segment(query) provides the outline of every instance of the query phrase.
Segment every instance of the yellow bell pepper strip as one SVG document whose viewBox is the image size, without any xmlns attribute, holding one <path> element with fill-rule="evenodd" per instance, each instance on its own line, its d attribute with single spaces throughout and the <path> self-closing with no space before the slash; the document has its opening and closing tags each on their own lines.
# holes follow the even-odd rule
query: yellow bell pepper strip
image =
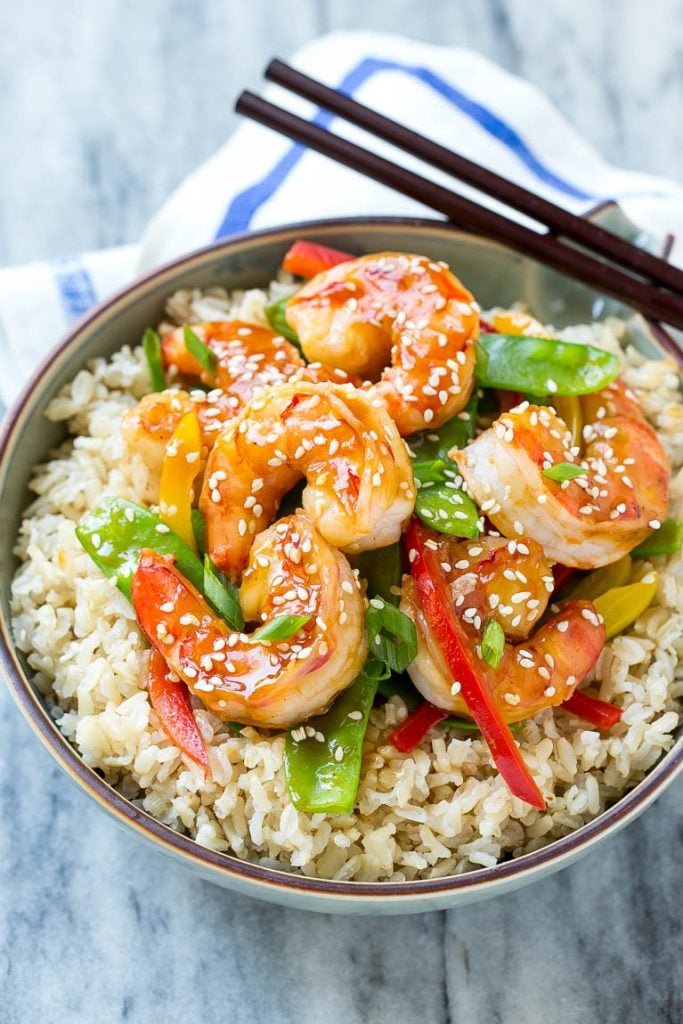
<svg viewBox="0 0 683 1024">
<path fill-rule="evenodd" d="M 148 690 L 150 702 L 159 719 L 162 729 L 171 741 L 193 761 L 203 769 L 206 778 L 209 774 L 209 763 L 206 749 L 194 717 L 187 686 L 171 672 L 161 654 L 153 649 L 151 653 L 148 678 Z"/>
<path fill-rule="evenodd" d="M 530 335 L 536 337 L 548 337 L 547 332 L 541 323 L 529 314 L 518 310 L 498 310 L 493 313 L 491 317 L 492 330 L 488 333 L 496 333 L 511 335 Z"/>
<path fill-rule="evenodd" d="M 629 585 L 612 589 L 596 598 L 593 603 L 598 614 L 602 616 L 605 626 L 607 640 L 621 633 L 637 620 L 640 615 L 646 610 L 653 600 L 656 594 L 658 581 L 658 575 L 653 570 L 639 581 Z"/>
<path fill-rule="evenodd" d="M 665 554 L 671 554 L 680 550 L 683 545 L 683 521 L 668 517 L 656 530 L 631 552 L 632 556 L 637 558 L 644 557 L 652 557 Z"/>
<path fill-rule="evenodd" d="M 462 692 L 470 714 L 479 727 L 491 753 L 494 763 L 513 794 L 540 809 L 546 809 L 543 797 L 520 753 L 509 727 L 500 714 L 486 681 L 480 677 L 476 664 L 476 657 L 462 631 L 462 627 L 451 602 L 451 597 L 436 553 L 426 544 L 430 533 L 413 517 L 406 539 L 409 564 L 427 622 L 442 651 L 452 676 L 461 683 Z"/>
<path fill-rule="evenodd" d="M 197 554 L 197 546 L 192 521 L 193 484 L 200 467 L 201 445 L 201 434 L 197 414 L 191 410 L 181 418 L 167 446 L 162 466 L 159 497 L 159 512 L 162 522 L 168 526 Z"/>
<path fill-rule="evenodd" d="M 284 257 L 282 266 L 285 271 L 296 276 L 311 278 L 330 268 L 354 258 L 351 254 L 322 245 L 303 240 L 297 240 L 290 248 Z"/>
</svg>

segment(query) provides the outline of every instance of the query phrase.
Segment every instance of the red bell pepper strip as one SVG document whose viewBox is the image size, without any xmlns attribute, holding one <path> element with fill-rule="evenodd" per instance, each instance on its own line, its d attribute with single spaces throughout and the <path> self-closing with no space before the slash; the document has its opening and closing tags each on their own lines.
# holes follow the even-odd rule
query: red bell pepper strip
<svg viewBox="0 0 683 1024">
<path fill-rule="evenodd" d="M 485 680 L 479 676 L 469 644 L 455 611 L 438 560 L 438 555 L 427 546 L 428 532 L 414 517 L 406 537 L 409 563 L 425 616 L 453 676 L 461 685 L 461 692 L 469 711 L 486 741 L 496 766 L 513 794 L 540 809 L 545 809 L 545 802 L 523 759 L 508 725 L 500 714 Z"/>
<path fill-rule="evenodd" d="M 435 706 L 424 700 L 387 739 L 402 753 L 409 753 L 422 741 L 434 725 L 448 717 L 449 712 Z"/>
<path fill-rule="evenodd" d="M 159 719 L 162 729 L 171 741 L 192 760 L 203 769 L 207 778 L 209 774 L 209 763 L 205 746 L 194 717 L 186 684 L 172 677 L 169 669 L 160 653 L 153 649 L 151 653 L 148 680 L 148 690 L 151 704 Z"/>
<path fill-rule="evenodd" d="M 554 592 L 559 592 L 569 580 L 573 578 L 577 571 L 575 568 L 557 563 L 552 567 L 552 572 L 554 580 L 555 586 Z"/>
<path fill-rule="evenodd" d="M 609 730 L 621 720 L 623 713 L 622 709 L 577 690 L 562 706 L 566 710 L 587 721 L 604 731 Z"/>
<path fill-rule="evenodd" d="M 283 268 L 286 272 L 302 277 L 311 278 L 330 268 L 354 258 L 351 254 L 304 240 L 298 240 L 290 247 L 283 260 Z"/>
<path fill-rule="evenodd" d="M 495 327 L 490 323 L 486 320 L 480 317 L 479 328 L 480 326 L 480 332 L 485 333 L 498 333 Z"/>
<path fill-rule="evenodd" d="M 501 415 L 504 413 L 508 412 L 513 408 L 521 403 L 523 399 L 522 393 L 518 391 L 511 391 L 497 390 L 496 393 L 499 404 L 499 411 Z"/>
</svg>

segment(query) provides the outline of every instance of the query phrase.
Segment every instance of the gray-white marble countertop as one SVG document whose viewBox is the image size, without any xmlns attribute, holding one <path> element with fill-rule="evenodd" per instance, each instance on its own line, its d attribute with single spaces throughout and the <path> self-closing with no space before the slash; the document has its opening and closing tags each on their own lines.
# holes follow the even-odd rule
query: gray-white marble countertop
<svg viewBox="0 0 683 1024">
<path fill-rule="evenodd" d="M 575 1024 L 579 1022 L 677 1024 L 683 1020 L 680 896 L 683 811 L 680 782 L 635 824 L 573 868 L 521 892 L 449 913 L 387 919 L 322 917 L 263 905 L 205 884 L 119 830 L 65 781 L 1 690 L 0 703 L 0 1020 L 4 1024 L 99 1024 L 214 1021 L 316 1024 L 322 1020 L 384 1024 L 420 1020 L 434 1024 Z M 316 34 L 335 28 L 392 30 L 430 41 L 471 46 L 537 83 L 610 160 L 633 168 L 680 176 L 683 147 L 683 0 L 544 0 L 433 0 L 429 5 L 413 0 L 190 0 L 4 0 L 0 11 L 0 264 L 59 256 L 135 239 L 173 186 L 221 143 L 235 122 L 231 101 L 242 86 L 258 84 L 260 70 L 273 53 L 287 56 Z"/>
</svg>

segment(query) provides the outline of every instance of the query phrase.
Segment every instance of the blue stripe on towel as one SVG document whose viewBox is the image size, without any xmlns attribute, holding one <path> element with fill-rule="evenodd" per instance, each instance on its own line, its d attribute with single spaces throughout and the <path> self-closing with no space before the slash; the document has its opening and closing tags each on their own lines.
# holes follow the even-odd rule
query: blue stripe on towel
<svg viewBox="0 0 683 1024">
<path fill-rule="evenodd" d="M 374 74 L 381 71 L 400 71 L 421 80 L 463 113 L 477 122 L 484 131 L 497 139 L 517 157 L 535 177 L 556 190 L 574 199 L 587 200 L 596 198 L 561 178 L 543 164 L 514 129 L 490 110 L 467 96 L 428 68 L 372 58 L 366 58 L 347 74 L 338 87 L 340 91 L 351 95 Z M 215 236 L 218 239 L 235 232 L 247 229 L 257 211 L 275 192 L 307 149 L 295 142 L 266 176 L 234 197 Z M 334 116 L 318 107 L 312 119 L 313 123 L 327 128 Z"/>
<path fill-rule="evenodd" d="M 55 280 L 60 296 L 64 312 L 69 323 L 74 321 L 84 314 L 97 303 L 98 299 L 91 276 L 83 265 L 76 262 L 69 261 L 60 265 L 55 271 Z"/>
</svg>

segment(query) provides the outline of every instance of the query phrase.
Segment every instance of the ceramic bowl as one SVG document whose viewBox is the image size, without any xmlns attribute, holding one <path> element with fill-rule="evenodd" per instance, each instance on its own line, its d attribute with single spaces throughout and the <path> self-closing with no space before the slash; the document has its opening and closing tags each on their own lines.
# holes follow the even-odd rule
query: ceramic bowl
<svg viewBox="0 0 683 1024">
<path fill-rule="evenodd" d="M 627 318 L 630 340 L 652 358 L 664 355 L 658 335 L 631 311 L 589 289 L 483 239 L 464 234 L 441 222 L 389 218 L 308 223 L 234 238 L 171 263 L 142 278 L 89 313 L 46 359 L 5 421 L 0 444 L 0 663 L 9 688 L 32 728 L 65 773 L 119 824 L 207 880 L 253 897 L 310 910 L 347 913 L 405 913 L 452 907 L 512 890 L 566 866 L 633 819 L 656 798 L 683 768 L 683 742 L 680 738 L 640 784 L 594 821 L 543 849 L 497 865 L 455 877 L 397 883 L 335 882 L 264 868 L 205 848 L 162 824 L 120 795 L 83 761 L 58 730 L 34 686 L 26 661 L 14 648 L 9 622 L 10 581 L 17 564 L 12 551 L 22 512 L 29 500 L 27 485 L 33 466 L 64 438 L 64 426 L 51 423 L 42 415 L 51 398 L 94 356 L 109 356 L 125 342 L 137 342 L 145 327 L 160 321 L 166 297 L 177 288 L 223 285 L 229 289 L 263 285 L 273 277 L 289 244 L 299 236 L 355 253 L 388 250 L 413 251 L 448 261 L 483 306 L 510 304 L 520 298 L 527 300 L 537 317 L 558 326 L 587 321 L 613 313 Z"/>
</svg>

